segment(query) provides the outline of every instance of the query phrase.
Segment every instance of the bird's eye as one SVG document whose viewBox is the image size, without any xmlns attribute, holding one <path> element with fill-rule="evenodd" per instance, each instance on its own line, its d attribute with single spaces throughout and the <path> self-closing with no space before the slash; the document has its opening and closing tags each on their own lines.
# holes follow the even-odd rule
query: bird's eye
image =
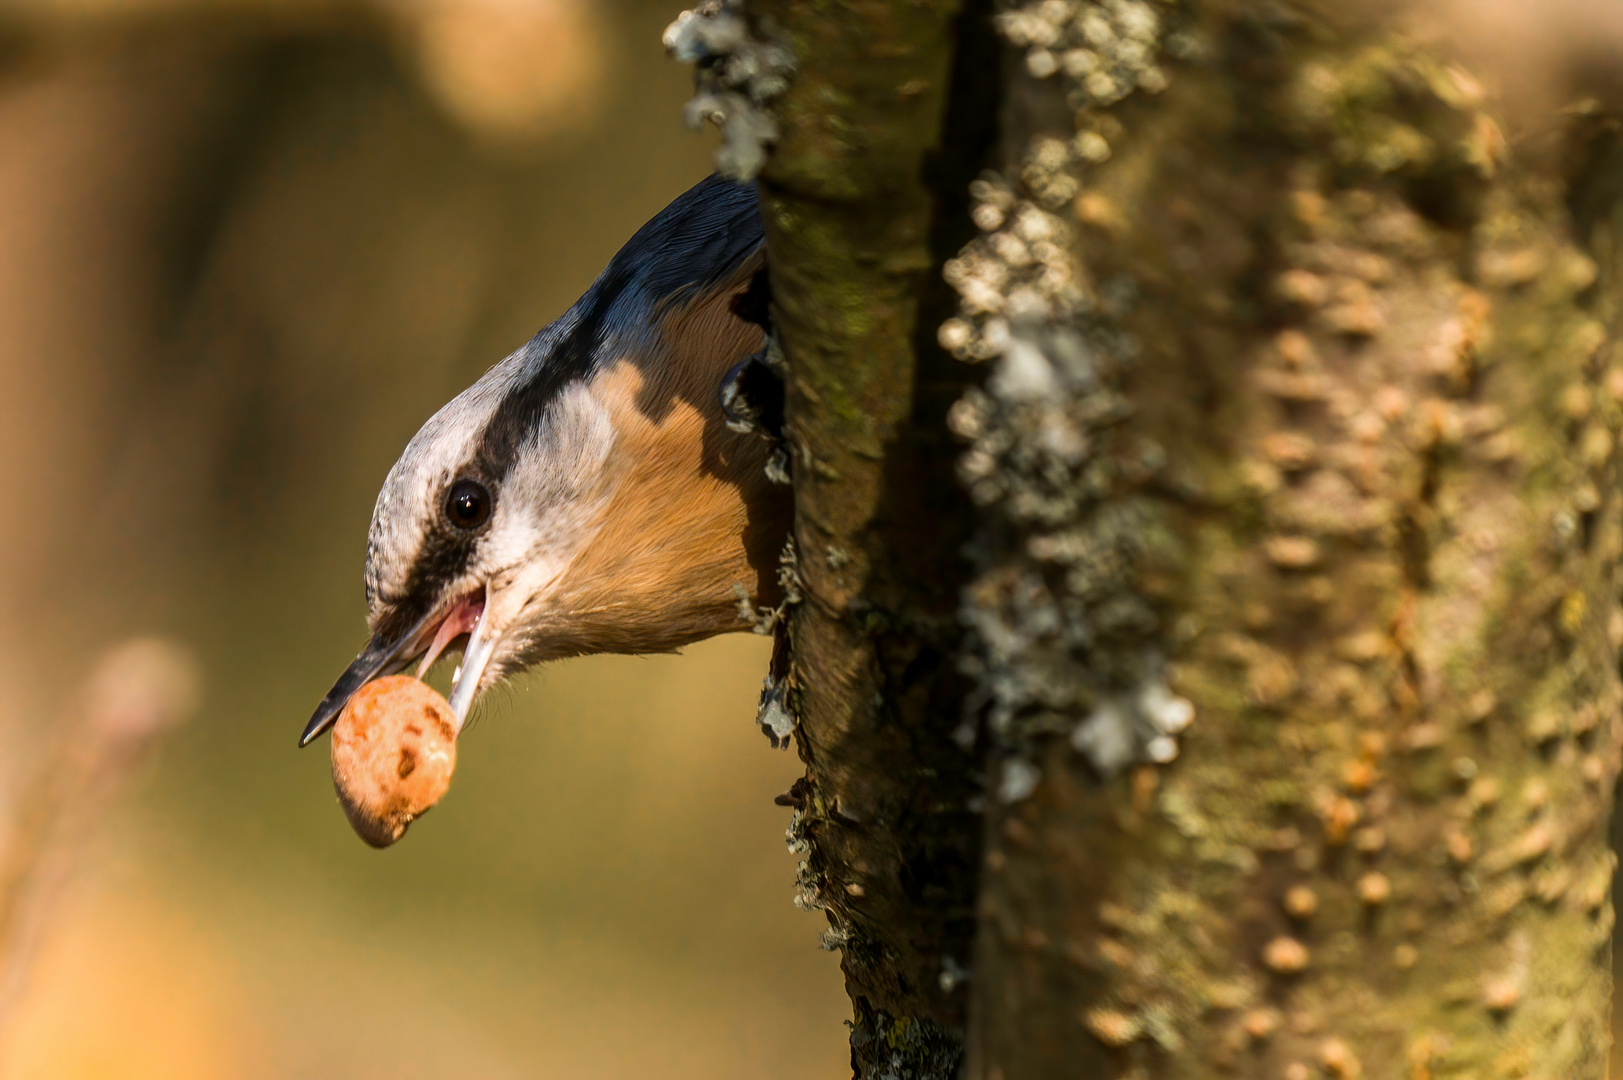
<svg viewBox="0 0 1623 1080">
<path fill-rule="evenodd" d="M 470 530 L 478 528 L 488 520 L 492 507 L 492 499 L 487 489 L 477 481 L 465 479 L 457 481 L 450 489 L 445 506 L 446 515 L 450 522 L 459 529 Z"/>
</svg>

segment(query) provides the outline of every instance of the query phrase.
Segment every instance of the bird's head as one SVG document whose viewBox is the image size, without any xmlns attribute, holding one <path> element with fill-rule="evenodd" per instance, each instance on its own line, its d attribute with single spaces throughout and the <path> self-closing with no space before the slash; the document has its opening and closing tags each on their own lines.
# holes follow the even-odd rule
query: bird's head
<svg viewBox="0 0 1623 1080">
<path fill-rule="evenodd" d="M 450 700 L 460 722 L 478 693 L 505 675 L 546 659 L 595 652 L 664 652 L 725 630 L 740 629 L 738 589 L 759 600 L 772 600 L 775 558 L 788 529 L 788 496 L 763 475 L 769 447 L 760 439 L 727 430 L 717 392 L 725 371 L 760 346 L 761 328 L 741 315 L 741 299 L 759 291 L 760 226 L 751 189 L 712 178 L 690 191 L 640 231 L 570 311 L 448 403 L 421 428 L 386 477 L 374 510 L 367 547 L 366 589 L 372 638 L 322 702 L 303 733 L 302 746 L 330 726 L 354 692 L 371 679 L 416 665 L 423 672 L 448 645 L 466 641 Z"/>
</svg>

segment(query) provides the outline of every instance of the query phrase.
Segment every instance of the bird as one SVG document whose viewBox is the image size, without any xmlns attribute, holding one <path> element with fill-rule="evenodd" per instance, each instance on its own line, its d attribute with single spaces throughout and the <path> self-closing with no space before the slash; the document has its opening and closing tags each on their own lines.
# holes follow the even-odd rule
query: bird
<svg viewBox="0 0 1623 1080">
<path fill-rule="evenodd" d="M 753 185 L 711 175 L 678 197 L 633 235 L 575 304 L 435 413 L 411 439 L 381 485 L 368 532 L 364 578 L 370 640 L 319 704 L 298 741 L 304 747 L 333 725 L 352 696 L 369 681 L 417 666 L 420 678 L 448 646 L 463 645 L 448 701 L 460 725 L 478 695 L 503 679 L 541 662 L 589 653 L 665 653 L 720 633 L 749 628 L 749 605 L 771 606 L 781 597 L 776 567 L 793 519 L 788 489 L 767 476 L 773 441 L 729 423 L 719 388 L 764 349 L 769 295 L 761 218 Z"/>
</svg>

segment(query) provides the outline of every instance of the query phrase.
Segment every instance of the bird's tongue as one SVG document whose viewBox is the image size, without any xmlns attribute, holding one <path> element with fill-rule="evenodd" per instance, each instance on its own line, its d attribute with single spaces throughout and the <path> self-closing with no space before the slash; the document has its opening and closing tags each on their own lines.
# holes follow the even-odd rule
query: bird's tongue
<svg viewBox="0 0 1623 1080">
<path fill-rule="evenodd" d="M 485 598 L 482 591 L 476 596 L 467 598 L 457 603 L 441 623 L 417 670 L 417 677 L 421 679 L 446 647 L 458 636 L 471 633 L 477 623 L 485 605 Z"/>
</svg>

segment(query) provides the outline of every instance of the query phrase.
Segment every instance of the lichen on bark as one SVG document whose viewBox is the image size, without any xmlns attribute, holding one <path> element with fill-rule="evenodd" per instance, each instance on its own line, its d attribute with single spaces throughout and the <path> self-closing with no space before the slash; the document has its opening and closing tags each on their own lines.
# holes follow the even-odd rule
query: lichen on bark
<svg viewBox="0 0 1623 1080">
<path fill-rule="evenodd" d="M 1030 6 L 1004 15 L 1033 81 L 1015 95 L 1008 179 L 982 182 L 977 218 L 987 232 L 955 270 L 966 308 L 942 339 L 966 357 L 995 359 L 992 377 L 953 414 L 970 446 L 961 468 L 982 509 L 981 576 L 966 601 L 1000 789 L 988 812 L 969 1076 L 1010 1080 L 1078 1071 L 1104 1076 L 1602 1075 L 1605 1060 L 1610 861 L 1606 825 L 1620 747 L 1620 532 L 1614 461 L 1623 373 L 1614 345 L 1616 280 L 1583 251 L 1552 163 L 1510 154 L 1474 80 L 1373 19 L 1326 29 L 1311 6 L 1231 4 L 1205 9 L 1114 2 Z M 1164 677 L 1156 702 L 1189 700 L 1195 716 L 1175 761 L 1149 730 L 1126 774 L 1105 778 L 1086 726 Z M 1105 66 L 1073 52 L 1127 38 L 1146 13 L 1182 56 L 1163 72 L 1152 46 L 1132 53 L 1157 75 L 1130 96 L 1086 80 Z M 1037 248 L 1035 233 L 1074 237 L 1065 252 Z M 1040 231 L 1020 222 L 1039 212 L 1057 219 Z M 1032 292 L 1033 262 L 1055 268 Z"/>
</svg>

